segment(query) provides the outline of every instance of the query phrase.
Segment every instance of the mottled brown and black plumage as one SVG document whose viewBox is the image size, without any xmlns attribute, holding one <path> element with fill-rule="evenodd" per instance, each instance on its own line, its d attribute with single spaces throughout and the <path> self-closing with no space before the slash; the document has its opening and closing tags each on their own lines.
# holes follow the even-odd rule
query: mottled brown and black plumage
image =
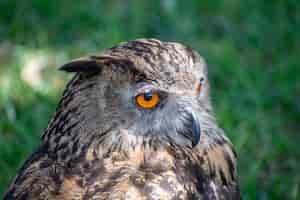
<svg viewBox="0 0 300 200">
<path fill-rule="evenodd" d="M 217 124 L 214 117 L 209 97 L 209 87 L 207 77 L 207 67 L 202 58 L 195 51 L 179 43 L 163 42 L 153 39 L 140 39 L 116 46 L 105 51 L 100 54 L 75 60 L 63 66 L 61 70 L 77 73 L 68 84 L 56 110 L 43 136 L 40 146 L 25 163 L 12 183 L 3 199 L 140 199 L 201 199 L 205 200 L 240 199 L 236 168 L 236 156 L 231 144 Z M 136 105 L 135 96 L 146 87 L 159 93 L 161 98 L 159 103 L 154 109 L 142 109 Z"/>
</svg>

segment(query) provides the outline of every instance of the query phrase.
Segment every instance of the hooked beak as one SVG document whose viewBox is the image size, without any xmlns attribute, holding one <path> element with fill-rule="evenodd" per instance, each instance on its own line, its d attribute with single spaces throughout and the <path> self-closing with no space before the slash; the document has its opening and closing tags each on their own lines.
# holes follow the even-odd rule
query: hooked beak
<svg viewBox="0 0 300 200">
<path fill-rule="evenodd" d="M 194 147 L 199 143 L 201 134 L 200 124 L 197 116 L 193 113 L 191 113 L 191 121 L 192 119 L 191 124 L 191 137 L 192 135 L 191 139 L 192 143 L 192 147 Z"/>
</svg>

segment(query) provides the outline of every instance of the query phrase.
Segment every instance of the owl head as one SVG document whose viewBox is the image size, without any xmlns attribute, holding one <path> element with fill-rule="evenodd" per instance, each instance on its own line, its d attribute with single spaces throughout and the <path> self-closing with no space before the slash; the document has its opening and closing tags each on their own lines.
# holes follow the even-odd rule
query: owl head
<svg viewBox="0 0 300 200">
<path fill-rule="evenodd" d="M 61 70 L 76 73 L 75 77 L 67 86 L 59 107 L 63 106 L 72 111 L 70 122 L 76 124 L 78 129 L 72 129 L 74 133 L 68 133 L 81 140 L 87 140 L 91 142 L 117 148 L 134 148 L 139 145 L 149 148 L 158 148 L 168 145 L 183 145 L 193 148 L 198 145 L 205 145 L 208 139 L 209 130 L 216 126 L 209 97 L 209 88 L 206 64 L 199 54 L 190 48 L 179 43 L 165 42 L 154 39 L 140 39 L 118 45 L 107 50 L 98 55 L 90 56 L 74 60 L 62 66 Z"/>
</svg>

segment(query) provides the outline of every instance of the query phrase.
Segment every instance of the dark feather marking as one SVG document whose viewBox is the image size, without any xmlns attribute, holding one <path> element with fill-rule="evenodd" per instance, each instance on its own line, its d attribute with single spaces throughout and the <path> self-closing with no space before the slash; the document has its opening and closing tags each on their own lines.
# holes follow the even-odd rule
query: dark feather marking
<svg viewBox="0 0 300 200">
<path fill-rule="evenodd" d="M 228 185 L 227 179 L 225 177 L 224 173 L 222 169 L 219 169 L 219 175 L 221 179 L 223 185 L 226 186 Z"/>
<path fill-rule="evenodd" d="M 91 170 L 90 173 L 90 174 L 87 178 L 87 180 L 86 178 L 87 183 L 94 183 L 97 179 L 97 178 L 101 176 L 101 174 L 105 174 L 106 172 L 106 171 L 102 163 L 103 162 L 100 162 L 100 166 L 96 168 Z M 97 164 L 99 164 L 98 162 Z"/>
<path fill-rule="evenodd" d="M 232 180 L 235 180 L 235 167 L 233 162 L 231 158 L 226 151 L 225 153 L 224 151 L 224 157 L 228 164 L 230 175 Z"/>
<path fill-rule="evenodd" d="M 81 122 L 78 121 L 73 122 L 72 124 L 68 125 L 68 124 L 64 126 L 63 126 L 61 134 L 63 135 L 68 134 L 70 135 L 70 132 Z"/>
<path fill-rule="evenodd" d="M 78 151 L 79 143 L 79 139 L 77 139 L 79 138 L 75 139 L 73 145 L 72 146 L 71 153 L 74 154 Z"/>
<path fill-rule="evenodd" d="M 54 164 L 54 168 L 53 166 L 52 170 L 50 170 L 50 176 L 55 183 L 56 183 L 56 184 L 58 188 L 61 184 L 63 180 L 63 178 L 62 178 L 64 174 L 63 170 L 62 169 L 58 169 L 61 167 L 57 165 L 59 164 Z"/>
<path fill-rule="evenodd" d="M 41 162 L 39 166 L 41 170 L 42 169 L 47 168 L 53 164 L 53 161 L 50 159 L 46 159 L 45 161 Z"/>
<path fill-rule="evenodd" d="M 153 66 L 155 64 L 154 61 L 151 60 L 150 57 L 152 54 L 152 52 L 148 49 L 141 48 L 133 45 L 134 46 L 125 46 L 126 49 L 132 50 L 137 57 L 139 57 L 143 58 L 146 63 L 148 63 L 148 64 Z M 148 55 L 151 54 L 150 56 Z M 145 53 L 146 51 L 146 55 Z M 147 54 L 148 53 L 150 54 Z"/>
<path fill-rule="evenodd" d="M 185 49 L 188 54 L 192 59 L 194 63 L 196 62 L 197 58 L 197 56 L 195 52 L 191 47 L 187 46 L 186 45 Z"/>
<path fill-rule="evenodd" d="M 115 172 L 110 175 L 109 180 L 107 183 L 100 187 L 98 185 L 97 187 L 93 189 L 93 191 L 88 192 L 85 194 L 83 199 L 89 199 L 93 196 L 98 193 L 103 193 L 109 191 L 110 189 L 111 188 L 117 184 L 117 181 L 120 176 L 121 178 L 123 174 L 122 174 L 121 170 L 119 170 Z"/>
<path fill-rule="evenodd" d="M 27 200 L 29 196 L 29 192 L 23 192 L 21 195 L 16 198 L 13 197 L 12 199 L 18 199 L 23 200 Z M 10 200 L 11 200 L 11 199 L 10 198 Z"/>
</svg>

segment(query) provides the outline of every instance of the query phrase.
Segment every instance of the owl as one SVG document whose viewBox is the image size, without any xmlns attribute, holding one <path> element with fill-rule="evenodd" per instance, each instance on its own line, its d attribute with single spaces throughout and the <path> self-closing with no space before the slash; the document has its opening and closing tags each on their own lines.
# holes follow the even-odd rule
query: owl
<svg viewBox="0 0 300 200">
<path fill-rule="evenodd" d="M 155 39 L 140 39 L 117 45 L 98 54 L 76 59 L 62 66 L 61 70 L 75 75 L 67 85 L 56 110 L 43 135 L 40 145 L 24 164 L 6 192 L 4 199 L 63 199 L 68 200 L 95 199 L 100 200 L 109 199 L 173 200 L 177 199 L 230 200 L 240 199 L 240 195 L 236 167 L 236 155 L 231 143 L 217 123 L 214 115 L 209 93 L 208 69 L 203 58 L 193 49 L 175 42 L 165 42 Z"/>
</svg>

